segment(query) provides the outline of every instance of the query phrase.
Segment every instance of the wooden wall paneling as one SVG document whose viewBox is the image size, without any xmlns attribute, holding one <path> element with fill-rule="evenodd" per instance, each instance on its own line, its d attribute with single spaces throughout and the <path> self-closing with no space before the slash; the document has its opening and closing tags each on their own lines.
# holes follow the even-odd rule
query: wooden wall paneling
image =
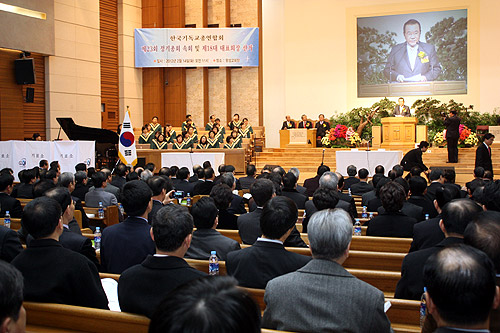
<svg viewBox="0 0 500 333">
<path fill-rule="evenodd" d="M 23 86 L 16 83 L 14 69 L 14 60 L 19 58 L 20 51 L 0 50 L 0 129 L 0 140 L 24 140 L 24 121 L 23 98 Z"/>
<path fill-rule="evenodd" d="M 101 79 L 101 102 L 105 107 L 105 112 L 102 113 L 102 128 L 116 131 L 119 120 L 119 88 L 118 84 L 119 80 L 118 65 L 118 8 L 116 0 L 100 0 L 100 9 L 99 13 L 100 21 L 100 57 Z"/>
<path fill-rule="evenodd" d="M 263 126 L 263 52 L 262 48 L 263 48 L 262 38 L 263 34 L 262 29 L 262 0 L 258 0 L 258 16 L 259 38 L 259 61 L 258 76 L 259 110 L 259 126 Z"/>
<path fill-rule="evenodd" d="M 31 138 L 34 133 L 39 133 L 45 141 L 46 137 L 45 128 L 45 59 L 43 55 L 35 53 L 32 53 L 31 57 L 34 58 L 35 64 L 36 83 L 33 85 L 26 85 L 22 86 L 24 123 L 23 121 L 24 132 L 23 136 L 26 138 Z M 26 103 L 26 87 L 34 88 L 34 99 L 33 103 Z"/>
</svg>

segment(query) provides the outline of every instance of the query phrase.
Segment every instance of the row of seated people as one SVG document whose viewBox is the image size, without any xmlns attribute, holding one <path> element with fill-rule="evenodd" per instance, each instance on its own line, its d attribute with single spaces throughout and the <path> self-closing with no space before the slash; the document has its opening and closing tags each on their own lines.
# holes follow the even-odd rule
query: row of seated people
<svg viewBox="0 0 500 333">
<path fill-rule="evenodd" d="M 383 310 L 383 294 L 378 290 L 358 280 L 344 270 L 341 265 L 348 255 L 352 232 L 352 218 L 343 210 L 322 210 L 311 217 L 309 236 L 313 259 L 288 252 L 282 246 L 292 232 L 297 218 L 297 208 L 291 199 L 277 196 L 267 201 L 262 209 L 260 221 L 261 235 L 252 247 L 227 253 L 226 263 L 229 274 L 234 275 L 242 285 L 261 279 L 266 287 L 266 309 L 263 319 L 263 327 L 297 331 L 317 331 L 325 328 L 343 331 L 389 332 L 390 325 Z M 155 214 L 151 230 L 146 219 L 151 208 L 151 187 L 140 181 L 131 181 L 124 185 L 122 199 L 126 212 L 130 217 L 122 223 L 105 229 L 103 233 L 101 255 L 102 261 L 113 261 L 113 265 L 128 263 L 121 276 L 118 286 L 118 296 L 122 310 L 155 317 L 154 311 L 171 290 L 179 285 L 196 279 L 203 275 L 189 266 L 182 258 L 193 246 L 210 252 L 216 246 L 224 247 L 222 242 L 215 239 L 222 237 L 214 229 L 217 224 L 217 210 L 212 198 L 203 198 L 195 204 L 190 215 L 186 208 L 168 203 Z M 35 199 L 26 206 L 23 219 L 28 231 L 34 238 L 27 250 L 19 254 L 11 263 L 24 275 L 26 300 L 104 307 L 105 296 L 101 286 L 96 281 L 97 269 L 76 254 L 57 245 L 64 226 L 61 220 L 61 204 L 49 196 Z M 435 286 L 436 270 L 451 259 L 464 256 L 483 260 L 494 282 L 493 265 L 485 255 L 468 247 L 444 250 L 445 259 L 435 255 L 431 259 L 429 278 L 424 275 L 430 298 Z M 466 207 L 464 214 L 443 223 L 448 227 L 460 226 L 473 216 L 478 216 L 478 220 L 470 224 L 472 240 L 484 236 L 483 224 L 486 216 L 492 218 L 491 212 L 478 214 L 474 210 L 472 201 L 451 203 L 459 207 Z M 492 307 L 494 291 L 490 290 L 489 302 L 480 303 L 484 320 L 489 315 L 483 311 Z M 252 185 L 251 192 L 259 185 L 272 185 L 268 179 L 259 179 Z M 46 276 L 51 283 L 39 284 L 39 274 Z M 156 250 L 155 256 L 150 254 L 147 239 Z M 76 294 L 73 288 L 85 290 L 88 296 Z M 151 179 L 160 183 L 169 181 L 161 177 Z M 149 255 L 139 259 L 137 255 L 146 251 Z M 340 299 L 333 307 L 331 298 Z M 203 236 L 203 230 L 210 231 L 209 236 Z M 199 228 L 193 234 L 193 223 Z M 449 211 L 460 210 L 450 205 Z M 471 274 L 468 270 L 465 274 L 468 280 Z M 478 240 L 478 247 L 486 242 Z M 439 310 L 434 313 L 439 320 Z M 67 288 L 60 288 L 59 284 L 64 284 Z M 79 274 L 78 279 L 74 274 L 76 270 Z M 66 281 L 75 281 L 70 286 Z M 470 314 L 470 310 L 464 310 L 465 314 Z M 463 265 L 461 260 L 456 265 Z"/>
</svg>

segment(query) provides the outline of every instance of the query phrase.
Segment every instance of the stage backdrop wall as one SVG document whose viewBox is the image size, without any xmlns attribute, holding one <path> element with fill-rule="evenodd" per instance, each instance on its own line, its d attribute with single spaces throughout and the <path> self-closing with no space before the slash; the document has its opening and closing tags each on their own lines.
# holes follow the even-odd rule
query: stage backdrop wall
<svg viewBox="0 0 500 333">
<path fill-rule="evenodd" d="M 380 98 L 357 98 L 356 75 L 356 18 L 362 16 L 374 16 L 426 11 L 468 8 L 468 93 L 464 95 L 441 95 L 436 97 L 444 102 L 452 98 L 467 105 L 472 104 L 478 111 L 491 112 L 500 105 L 496 97 L 496 88 L 500 74 L 497 58 L 500 46 L 493 42 L 500 31 L 497 14 L 500 10 L 500 3 L 496 0 L 444 0 L 439 2 L 426 0 L 419 1 L 395 0 L 318 0 L 306 2 L 299 0 L 276 0 L 263 2 L 263 54 L 264 76 L 264 124 L 266 128 L 266 143 L 268 147 L 279 147 L 279 129 L 286 113 L 297 119 L 304 113 L 315 119 L 320 112 L 330 116 L 335 113 L 340 113 L 348 111 L 355 107 L 370 106 Z M 406 104 L 410 105 L 421 96 L 405 97 Z"/>
</svg>

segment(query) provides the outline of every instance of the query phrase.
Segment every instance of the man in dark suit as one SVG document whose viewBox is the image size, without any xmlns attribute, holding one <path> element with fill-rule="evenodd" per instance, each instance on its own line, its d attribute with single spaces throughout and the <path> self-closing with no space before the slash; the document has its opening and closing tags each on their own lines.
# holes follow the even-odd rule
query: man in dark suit
<svg viewBox="0 0 500 333">
<path fill-rule="evenodd" d="M 483 138 L 484 139 L 483 143 L 479 145 L 476 151 L 475 167 L 483 167 L 485 171 L 488 170 L 493 172 L 491 152 L 491 146 L 493 143 L 495 136 L 490 133 L 486 133 Z"/>
<path fill-rule="evenodd" d="M 194 190 L 194 195 L 209 195 L 214 185 L 214 182 L 215 176 L 213 168 L 209 167 L 204 169 L 205 180 L 195 185 Z"/>
<path fill-rule="evenodd" d="M 426 260 L 433 254 L 437 252 L 441 249 L 452 244 L 463 243 L 463 233 L 468 223 L 482 210 L 480 206 L 468 199 L 458 199 L 448 203 L 443 207 L 442 216 L 440 227 L 446 238 L 434 247 L 429 248 L 410 253 L 403 260 L 401 272 L 401 278 L 396 287 L 395 298 L 411 299 L 418 300 L 421 298 L 424 286 L 423 281 L 423 270 Z"/>
<path fill-rule="evenodd" d="M 291 120 L 290 116 L 288 114 L 286 117 L 286 121 L 283 122 L 281 130 L 290 129 L 295 128 L 295 122 Z"/>
<path fill-rule="evenodd" d="M 96 208 L 99 207 L 99 203 L 102 203 L 103 207 L 107 207 L 113 205 L 117 205 L 118 201 L 115 195 L 111 193 L 104 191 L 107 186 L 106 174 L 100 171 L 95 173 L 92 177 L 94 185 L 94 190 L 89 191 L 85 196 L 85 205 L 88 207 L 92 207 Z"/>
<path fill-rule="evenodd" d="M 327 209 L 332 209 L 339 208 L 344 210 L 348 212 L 349 206 L 347 202 L 340 200 L 338 196 L 338 192 L 330 189 L 329 188 L 319 187 L 315 192 L 313 196 L 313 200 L 306 202 L 305 218 L 302 220 L 303 233 L 308 233 L 308 225 L 310 220 L 315 213 Z M 325 172 L 324 176 L 327 174 Z"/>
<path fill-rule="evenodd" d="M 325 165 L 320 165 L 317 170 L 317 174 L 315 177 L 307 179 L 304 182 L 304 186 L 306 189 L 306 193 L 304 194 L 308 197 L 311 197 L 314 193 L 314 192 L 319 186 L 319 181 L 320 177 L 326 172 L 331 170 L 330 169 L 329 167 Z"/>
<path fill-rule="evenodd" d="M 123 208 L 129 217 L 121 223 L 110 226 L 104 229 L 102 234 L 101 257 L 101 263 L 104 272 L 119 274 L 129 267 L 140 263 L 149 255 L 154 253 L 155 249 L 154 244 L 150 236 L 150 228 L 147 218 L 152 206 L 152 192 L 145 182 L 139 180 L 135 180 L 126 183 L 122 190 L 122 200 Z"/>
<path fill-rule="evenodd" d="M 429 144 L 427 141 L 421 141 L 418 147 L 409 151 L 403 158 L 400 163 L 405 171 L 411 171 L 412 167 L 417 167 L 423 172 L 427 173 L 428 167 L 423 163 L 422 158 L 422 154 L 428 150 Z"/>
<path fill-rule="evenodd" d="M 11 262 L 24 276 L 24 296 L 26 301 L 66 304 L 70 305 L 108 309 L 108 301 L 101 284 L 96 266 L 84 256 L 71 250 L 62 247 L 58 240 L 63 232 L 62 212 L 59 204 L 53 199 L 46 197 L 33 199 L 24 209 L 23 218 L 23 226 L 34 239 L 27 248 Z"/>
<path fill-rule="evenodd" d="M 483 167 L 479 166 L 476 166 L 473 172 L 474 174 L 474 178 L 473 180 L 466 183 L 465 185 L 471 197 L 474 192 L 474 190 L 478 187 L 486 185 L 483 179 L 484 173 L 485 171 Z"/>
<path fill-rule="evenodd" d="M 23 249 L 20 240 L 15 231 L 8 228 L 0 224 L 0 261 L 2 260 L 7 262 L 11 262 Z"/>
<path fill-rule="evenodd" d="M 391 82 L 406 82 L 435 81 L 441 72 L 441 68 L 434 45 L 420 42 L 421 26 L 417 20 L 411 19 L 404 23 L 403 30 L 404 36 L 406 41 L 392 47 L 384 72 L 385 77 Z"/>
<path fill-rule="evenodd" d="M 296 189 L 297 184 L 297 180 L 294 174 L 290 172 L 286 173 L 283 178 L 283 183 L 282 196 L 290 198 L 296 204 L 298 209 L 305 209 L 305 204 L 308 200 L 308 197 L 303 194 L 299 193 Z"/>
<path fill-rule="evenodd" d="M 362 195 L 362 206 L 368 206 L 368 202 L 372 199 L 376 198 L 376 188 L 378 184 L 378 183 L 381 179 L 386 178 L 382 172 L 382 174 L 376 173 L 375 174 L 372 178 L 373 179 L 369 182 L 373 187 L 372 191 L 367 192 Z"/>
<path fill-rule="evenodd" d="M 317 130 L 316 134 L 317 138 L 317 147 L 321 147 L 323 146 L 321 140 L 326 134 L 327 131 L 330 130 L 330 125 L 328 121 L 324 120 L 324 115 L 320 114 L 318 118 L 320 119 L 316 122 L 315 127 Z"/>
<path fill-rule="evenodd" d="M 174 191 L 171 182 L 167 177 L 158 176 L 154 176 L 148 179 L 146 183 L 147 183 L 152 192 L 152 208 L 148 216 L 148 223 L 151 225 L 156 214 L 163 206 L 170 203 L 174 200 L 171 197 Z"/>
<path fill-rule="evenodd" d="M 189 179 L 189 182 L 193 183 L 197 183 L 198 181 L 199 180 L 204 178 L 203 176 L 201 177 L 200 178 L 198 174 L 199 170 L 203 170 L 200 165 L 194 165 L 193 168 L 193 177 L 192 175 Z"/>
<path fill-rule="evenodd" d="M 413 232 L 413 240 L 409 252 L 413 252 L 419 250 L 435 246 L 437 244 L 442 241 L 445 237 L 439 225 L 442 218 L 442 210 L 445 205 L 452 200 L 461 198 L 459 190 L 453 186 L 445 186 L 440 187 L 436 192 L 436 198 L 433 203 L 438 215 L 432 218 L 420 222 L 414 225 Z"/>
<path fill-rule="evenodd" d="M 36 181 L 36 174 L 35 169 L 28 169 L 20 171 L 20 179 L 21 183 L 15 186 L 14 187 L 11 196 L 15 198 L 20 198 L 33 199 L 33 185 Z"/>
<path fill-rule="evenodd" d="M 438 214 L 434 206 L 433 202 L 432 202 L 424 196 L 426 189 L 427 185 L 427 181 L 423 177 L 419 176 L 414 176 L 409 179 L 410 192 L 410 196 L 407 201 L 410 203 L 423 208 L 423 214 L 425 215 L 429 214 L 429 218 L 433 218 Z"/>
<path fill-rule="evenodd" d="M 426 194 L 425 195 L 429 200 L 433 202 L 435 199 L 436 190 L 442 187 L 444 183 L 444 179 L 442 170 L 438 168 L 433 168 L 435 169 L 432 169 L 429 175 L 429 179 L 431 183 L 431 184 L 428 185 Z"/>
<path fill-rule="evenodd" d="M 347 332 L 386 333 L 391 332 L 390 323 L 384 312 L 384 296 L 381 291 L 351 275 L 342 265 L 349 255 L 349 247 L 352 237 L 352 222 L 349 216 L 345 211 L 328 209 L 316 213 L 311 220 L 309 233 L 310 245 L 313 259 L 303 267 L 294 272 L 275 278 L 267 283 L 264 299 L 266 306 L 261 327 L 277 330 L 299 332 Z"/>
<path fill-rule="evenodd" d="M 181 167 L 177 173 L 177 177 L 178 181 L 174 186 L 176 190 L 180 191 L 184 191 L 185 195 L 189 194 L 193 196 L 194 190 L 194 184 L 189 182 L 189 169 L 186 167 Z"/>
<path fill-rule="evenodd" d="M 260 223 L 262 234 L 251 247 L 229 253 L 226 263 L 227 272 L 238 280 L 240 285 L 244 287 L 264 289 L 268 281 L 276 277 L 296 270 L 303 266 L 310 261 L 309 257 L 286 251 L 283 244 L 295 227 L 298 214 L 297 207 L 291 199 L 282 197 L 275 197 L 267 202 L 262 212 Z"/>
<path fill-rule="evenodd" d="M 261 178 L 263 179 L 257 179 L 255 183 L 250 187 L 250 192 L 257 206 L 255 210 L 246 214 L 240 215 L 237 220 L 237 224 L 240 236 L 244 244 L 252 244 L 263 234 L 260 225 L 260 219 L 264 205 L 275 196 L 274 186 L 272 180 Z M 290 247 L 307 247 L 306 243 L 301 239 L 300 234 L 296 228 L 293 229 L 289 237 L 285 240 L 284 245 Z"/>
<path fill-rule="evenodd" d="M 246 177 L 243 177 L 239 178 L 239 181 L 242 189 L 249 189 L 251 185 L 255 182 L 256 170 L 256 166 L 252 164 L 248 164 L 246 170 Z"/>
<path fill-rule="evenodd" d="M 401 115 L 399 116 L 409 117 L 411 116 L 410 112 L 410 108 L 406 105 L 404 104 L 405 102 L 403 97 L 400 97 L 398 100 L 398 105 L 396 105 L 394 111 L 393 110 L 393 115 L 396 116 Z"/>
<path fill-rule="evenodd" d="M 193 234 L 191 245 L 186 254 L 187 259 L 188 258 L 207 260 L 211 255 L 211 251 L 216 251 L 217 257 L 221 260 L 225 261 L 229 252 L 240 249 L 240 246 L 238 242 L 222 235 L 216 230 L 218 219 L 217 217 L 218 211 L 212 198 L 204 197 L 195 203 L 191 210 L 191 214 L 193 217 L 196 229 Z"/>
<path fill-rule="evenodd" d="M 309 129 L 313 128 L 312 122 L 308 120 L 307 119 L 307 115 L 303 114 L 301 117 L 301 120 L 298 125 L 298 128 L 302 128 Z"/>
<path fill-rule="evenodd" d="M 22 304 L 24 299 L 23 294 L 23 276 L 17 269 L 8 263 L 0 260 L 0 289 L 2 297 L 1 299 L 0 314 L 0 332 L 26 332 L 26 311 Z M 259 321 L 259 328 L 260 326 L 260 319 Z"/>
<path fill-rule="evenodd" d="M 354 195 L 363 195 L 363 194 L 373 190 L 374 189 L 372 185 L 368 184 L 368 181 L 367 183 L 369 173 L 367 169 L 363 168 L 361 168 L 358 172 L 359 182 L 356 183 L 351 186 L 351 193 Z"/>
<path fill-rule="evenodd" d="M 90 186 L 87 185 L 88 177 L 87 178 L 87 173 L 83 171 L 77 171 L 75 174 L 75 188 L 72 193 L 73 196 L 78 198 L 80 201 L 84 201 L 86 193 L 89 191 Z"/>
<path fill-rule="evenodd" d="M 129 172 L 127 168 L 124 164 L 121 163 L 115 167 L 115 175 L 112 180 L 111 184 L 117 187 L 121 190 L 124 185 L 126 182 L 126 178 L 125 178 Z"/>
<path fill-rule="evenodd" d="M 352 185 L 353 185 L 360 182 L 360 181 L 357 177 L 356 179 L 357 170 L 356 166 L 352 165 L 349 165 L 347 168 L 347 172 L 348 178 L 345 179 L 343 189 L 348 192 Z"/>
<path fill-rule="evenodd" d="M 236 194 L 232 193 L 232 200 L 230 206 L 227 210 L 231 214 L 244 214 L 247 212 L 245 208 L 244 199 Z M 236 179 L 231 172 L 225 172 L 220 179 L 222 184 L 226 184 L 230 188 L 232 192 L 236 189 Z"/>
<path fill-rule="evenodd" d="M 354 198 L 346 193 L 343 193 L 344 185 L 344 177 L 338 172 L 334 172 L 337 177 L 337 187 L 338 191 L 339 199 L 346 202 L 350 205 L 350 209 L 348 211 L 353 219 L 358 217 L 355 201 Z"/>
<path fill-rule="evenodd" d="M 14 177 L 9 173 L 2 173 L 0 176 L 0 217 L 4 217 L 6 212 L 9 211 L 11 218 L 22 218 L 22 209 L 20 201 L 10 196 L 13 189 L 13 185 Z"/>
<path fill-rule="evenodd" d="M 448 155 L 448 163 L 458 163 L 458 149 L 457 147 L 460 134 L 459 133 L 459 128 L 461 120 L 457 115 L 457 111 L 451 109 L 450 116 L 445 118 L 444 123 L 445 128 L 446 126 L 446 136 Z"/>
<path fill-rule="evenodd" d="M 156 247 L 156 253 L 148 255 L 142 262 L 129 268 L 122 273 L 118 285 L 118 295 L 121 311 L 145 315 L 151 317 L 160 303 L 172 290 L 181 285 L 204 276 L 205 274 L 189 266 L 183 258 L 191 243 L 193 228 L 193 219 L 186 208 L 178 205 L 168 205 L 158 211 L 149 236 L 153 239 Z"/>
</svg>

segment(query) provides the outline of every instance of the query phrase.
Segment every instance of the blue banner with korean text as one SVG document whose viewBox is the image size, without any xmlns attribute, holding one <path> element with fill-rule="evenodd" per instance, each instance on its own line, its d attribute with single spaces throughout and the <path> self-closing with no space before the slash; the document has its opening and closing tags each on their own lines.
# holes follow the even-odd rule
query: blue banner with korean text
<svg viewBox="0 0 500 333">
<path fill-rule="evenodd" d="M 254 67 L 259 66 L 259 28 L 167 28 L 135 29 L 135 67 Z"/>
</svg>

